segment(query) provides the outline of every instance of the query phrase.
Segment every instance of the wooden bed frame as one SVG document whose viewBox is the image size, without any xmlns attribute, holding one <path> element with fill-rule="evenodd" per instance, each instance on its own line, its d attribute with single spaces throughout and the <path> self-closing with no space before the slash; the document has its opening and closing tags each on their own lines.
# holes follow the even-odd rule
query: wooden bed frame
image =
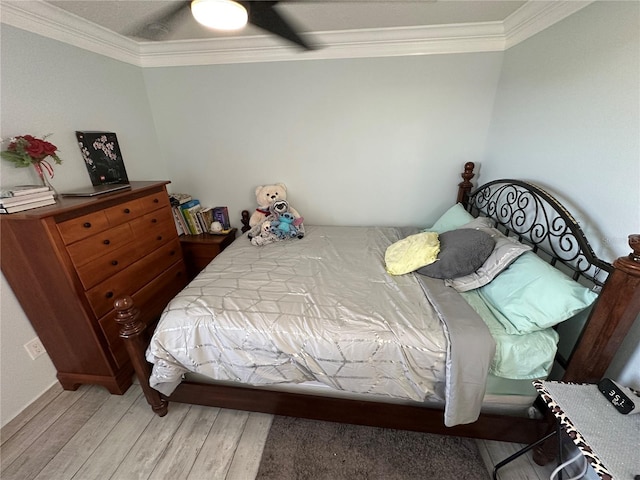
<svg viewBox="0 0 640 480">
<path fill-rule="evenodd" d="M 130 297 L 115 300 L 116 320 L 120 325 L 120 336 L 124 341 L 134 369 L 149 404 L 160 417 L 166 415 L 170 401 L 338 422 L 523 443 L 530 443 L 540 438 L 548 431 L 549 425 L 545 420 L 495 414 L 482 414 L 475 423 L 446 428 L 442 409 L 399 404 L 298 394 L 247 387 L 207 384 L 184 380 L 168 398 L 149 386 L 151 367 L 144 357 L 150 333 L 138 318 L 139 314 Z M 493 212 L 496 225 L 520 238 L 534 236 L 534 250 L 547 251 L 544 247 L 547 237 L 559 238 L 560 253 L 552 247 L 550 263 L 577 264 L 578 268 L 572 267 L 574 278 L 596 276 L 595 284 L 604 285 L 572 354 L 565 360 L 563 381 L 593 383 L 602 378 L 622 340 L 640 312 L 640 234 L 629 236 L 629 242 L 633 251 L 630 255 L 617 259 L 612 265 L 596 257 L 576 222 L 556 200 L 538 187 L 521 181 L 500 181 L 523 186 L 528 194 L 510 200 L 514 210 L 508 217 L 502 212 Z M 495 206 L 493 194 L 481 187 L 472 193 L 473 163 L 469 162 L 465 166 L 458 188 L 457 200 L 473 213 L 491 211 Z M 561 219 L 547 220 L 546 232 L 540 236 L 540 226 L 528 226 L 519 217 L 533 199 L 538 197 L 550 203 Z M 514 195 L 511 191 L 500 190 L 503 195 Z M 596 279 L 608 273 L 606 281 Z M 528 232 L 518 231 L 522 225 Z"/>
</svg>

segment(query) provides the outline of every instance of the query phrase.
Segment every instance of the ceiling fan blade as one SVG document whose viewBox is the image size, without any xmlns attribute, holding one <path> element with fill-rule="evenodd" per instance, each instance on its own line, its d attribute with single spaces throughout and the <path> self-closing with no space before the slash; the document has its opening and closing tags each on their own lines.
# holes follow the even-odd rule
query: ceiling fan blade
<svg viewBox="0 0 640 480">
<path fill-rule="evenodd" d="M 182 1 L 161 14 L 161 15 L 145 23 L 131 33 L 131 35 L 153 41 L 160 40 L 172 31 L 174 24 L 178 18 L 182 15 L 184 11 L 190 10 L 191 1 Z"/>
<path fill-rule="evenodd" d="M 279 1 L 242 1 L 238 3 L 244 4 L 248 11 L 248 22 L 265 30 L 288 40 L 308 50 L 314 49 L 314 47 L 303 40 L 297 33 L 289 21 L 284 18 L 274 7 Z"/>
</svg>

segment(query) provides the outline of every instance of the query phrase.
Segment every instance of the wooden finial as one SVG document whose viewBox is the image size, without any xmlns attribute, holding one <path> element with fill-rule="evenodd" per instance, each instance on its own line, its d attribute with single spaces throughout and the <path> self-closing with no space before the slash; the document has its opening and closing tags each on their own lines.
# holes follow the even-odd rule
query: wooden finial
<svg viewBox="0 0 640 480">
<path fill-rule="evenodd" d="M 241 229 L 242 233 L 244 233 L 249 230 L 251 229 L 251 228 L 249 224 L 250 216 L 248 211 L 244 209 L 241 213 L 241 221 L 243 226 Z"/>
<path fill-rule="evenodd" d="M 466 206 L 468 195 L 473 187 L 471 180 L 475 175 L 473 171 L 476 165 L 472 162 L 467 162 L 464 166 L 464 170 L 461 176 L 464 180 L 458 184 L 459 189 L 458 192 L 457 202 L 462 204 Z"/>
<path fill-rule="evenodd" d="M 628 236 L 629 245 L 633 251 L 629 255 L 630 259 L 635 262 L 640 263 L 640 234 L 632 234 Z"/>
<path fill-rule="evenodd" d="M 135 306 L 133 300 L 130 296 L 124 296 L 126 297 L 118 298 L 114 303 L 114 308 L 116 311 L 115 321 L 120 325 L 120 337 L 125 338 L 138 335 L 144 331 L 146 327 L 139 319 L 139 310 Z"/>
</svg>

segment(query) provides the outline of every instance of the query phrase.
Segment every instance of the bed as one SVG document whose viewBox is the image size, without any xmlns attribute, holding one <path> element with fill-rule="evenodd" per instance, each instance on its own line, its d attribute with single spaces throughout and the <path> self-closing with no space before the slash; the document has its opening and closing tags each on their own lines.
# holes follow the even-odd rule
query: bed
<svg viewBox="0 0 640 480">
<path fill-rule="evenodd" d="M 465 164 L 456 204 L 427 230 L 380 227 L 306 227 L 306 236 L 257 248 L 239 237 L 168 304 L 158 324 L 146 327 L 130 297 L 115 300 L 120 333 L 149 405 L 160 416 L 167 414 L 169 403 L 173 401 L 332 421 L 526 443 L 539 439 L 550 426 L 537 409 L 531 380 L 548 377 L 574 382 L 593 382 L 602 378 L 620 343 L 640 312 L 640 234 L 628 237 L 633 253 L 610 264 L 596 257 L 577 222 L 555 198 L 536 185 L 516 180 L 498 180 L 473 189 L 474 163 Z M 384 258 L 389 247 L 436 232 L 441 240 L 461 233 L 480 230 L 493 237 L 492 255 L 470 274 L 444 280 L 416 272 L 390 275 Z M 526 281 L 513 302 L 514 284 L 524 275 Z M 531 295 L 534 313 L 527 311 L 520 300 Z M 566 297 L 554 294 L 567 286 L 570 290 Z M 541 279 L 536 286 L 528 283 L 532 275 Z M 487 308 L 493 310 L 493 320 L 487 323 Z M 436 265 L 444 264 L 442 248 Z"/>
</svg>

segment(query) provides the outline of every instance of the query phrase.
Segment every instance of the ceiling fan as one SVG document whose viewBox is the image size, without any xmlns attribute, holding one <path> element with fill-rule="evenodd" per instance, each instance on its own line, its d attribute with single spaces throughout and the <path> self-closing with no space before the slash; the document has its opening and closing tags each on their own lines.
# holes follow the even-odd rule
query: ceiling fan
<svg viewBox="0 0 640 480">
<path fill-rule="evenodd" d="M 180 2 L 159 17 L 133 32 L 133 35 L 150 40 L 156 41 L 171 31 L 172 25 L 181 20 L 186 10 L 190 10 L 194 18 L 206 27 L 223 30 L 232 30 L 242 28 L 246 23 L 250 23 L 260 28 L 287 40 L 306 50 L 313 50 L 314 46 L 302 39 L 293 25 L 277 8 L 278 1 L 248 0 L 191 0 Z M 231 27 L 221 26 L 219 20 L 229 19 L 236 22 Z M 225 9 L 225 13 L 220 13 L 219 9 Z"/>
</svg>

